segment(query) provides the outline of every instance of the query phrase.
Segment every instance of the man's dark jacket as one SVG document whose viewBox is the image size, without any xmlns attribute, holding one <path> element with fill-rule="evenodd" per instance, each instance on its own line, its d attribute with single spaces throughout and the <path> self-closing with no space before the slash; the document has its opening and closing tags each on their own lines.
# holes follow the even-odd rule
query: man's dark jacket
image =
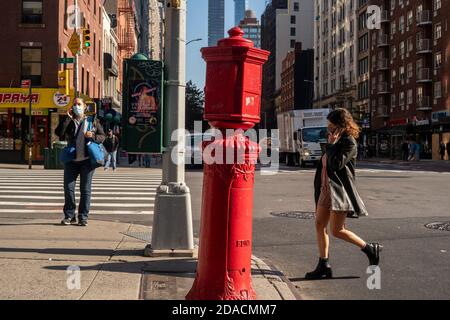
<svg viewBox="0 0 450 320">
<path fill-rule="evenodd" d="M 67 141 L 69 146 L 70 145 L 76 146 L 75 125 L 74 120 L 67 116 L 64 120 L 60 122 L 55 130 L 55 134 L 59 137 L 60 141 Z M 104 142 L 106 136 L 104 132 L 103 128 L 97 118 L 94 122 L 93 127 L 94 127 L 93 132 L 94 134 L 92 140 L 99 144 Z M 85 148 L 85 157 L 89 156 L 88 153 L 88 148 Z M 86 143 L 91 139 L 85 138 Z M 82 126 L 79 130 L 83 130 Z M 83 126 L 83 124 L 80 125 Z"/>
<path fill-rule="evenodd" d="M 112 152 L 117 151 L 117 150 L 119 146 L 119 139 L 117 136 L 113 135 L 112 136 L 112 137 L 107 136 L 103 144 L 107 152 Z"/>
<path fill-rule="evenodd" d="M 343 135 L 335 144 L 327 144 L 326 148 L 327 162 L 327 172 L 331 193 L 332 211 L 348 211 L 348 216 L 355 218 L 368 215 L 367 209 L 357 191 L 355 184 L 355 165 L 357 153 L 357 144 L 355 139 L 351 136 L 347 135 Z M 321 190 L 321 186 L 322 160 L 318 164 L 314 181 L 315 195 L 315 202 L 317 207 L 317 205 Z"/>
</svg>

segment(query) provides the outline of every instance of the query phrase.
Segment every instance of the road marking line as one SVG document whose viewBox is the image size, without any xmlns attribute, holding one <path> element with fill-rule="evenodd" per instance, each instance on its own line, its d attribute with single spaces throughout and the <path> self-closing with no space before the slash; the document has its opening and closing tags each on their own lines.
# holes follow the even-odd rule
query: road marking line
<svg viewBox="0 0 450 320">
<path fill-rule="evenodd" d="M 94 194 L 97 195 L 156 195 L 156 192 L 107 192 L 95 191 Z M 27 189 L 26 194 L 31 194 L 35 193 L 40 194 L 55 194 L 64 192 L 62 190 L 58 188 L 59 189 L 55 189 L 55 191 L 41 190 L 28 190 Z M 14 193 L 14 191 L 8 190 L 1 190 L 0 188 L 0 194 L 3 193 Z M 78 193 L 78 190 L 76 190 L 76 193 Z"/>
<path fill-rule="evenodd" d="M 34 206 L 38 207 L 55 206 L 64 206 L 64 203 L 44 202 L 17 202 L 11 203 L 13 202 L 0 201 L 0 205 L 17 206 Z M 154 203 L 128 203 L 127 202 L 126 207 L 154 207 Z M 93 203 L 92 202 L 91 207 L 114 207 L 122 204 L 108 203 Z"/>
<path fill-rule="evenodd" d="M 42 196 L 22 195 L 0 195 L 0 199 L 37 199 L 56 200 L 60 200 L 64 201 L 64 197 L 63 195 L 59 196 Z M 152 199 L 151 195 L 155 195 L 157 193 L 152 193 L 154 194 L 148 194 L 151 196 L 147 198 L 141 197 L 91 197 L 91 200 L 114 200 L 135 201 L 140 201 L 147 200 L 151 201 Z M 79 196 L 78 194 L 77 198 L 78 200 Z"/>
<path fill-rule="evenodd" d="M 95 210 L 90 210 L 90 211 L 89 215 L 93 214 L 104 215 L 110 214 L 111 215 L 121 215 L 119 214 L 128 215 L 153 215 L 154 211 L 144 210 L 138 211 L 140 210 L 132 211 L 123 211 Z M 0 213 L 59 213 L 63 213 L 62 209 L 37 210 L 26 209 L 0 209 Z"/>
</svg>

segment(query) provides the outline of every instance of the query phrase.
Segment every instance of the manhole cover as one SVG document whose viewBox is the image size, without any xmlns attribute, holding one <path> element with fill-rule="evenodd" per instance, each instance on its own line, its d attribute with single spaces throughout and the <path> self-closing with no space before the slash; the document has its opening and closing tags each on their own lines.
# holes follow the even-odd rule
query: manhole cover
<svg viewBox="0 0 450 320">
<path fill-rule="evenodd" d="M 151 230 L 150 232 L 121 232 L 121 234 L 149 243 L 151 243 L 152 234 Z"/>
<path fill-rule="evenodd" d="M 450 231 L 450 222 L 434 222 L 432 223 L 426 224 L 425 227 L 431 229 L 446 231 Z"/>
<path fill-rule="evenodd" d="M 272 216 L 289 218 L 302 219 L 314 219 L 315 215 L 315 213 L 314 212 L 294 211 L 288 211 L 286 212 L 272 212 L 270 213 Z"/>
</svg>

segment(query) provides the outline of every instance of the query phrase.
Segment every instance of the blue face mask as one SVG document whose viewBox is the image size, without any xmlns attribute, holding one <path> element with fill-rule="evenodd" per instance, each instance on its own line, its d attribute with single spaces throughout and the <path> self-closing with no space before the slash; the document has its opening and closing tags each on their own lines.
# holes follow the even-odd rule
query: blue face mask
<svg viewBox="0 0 450 320">
<path fill-rule="evenodd" d="M 73 111 L 75 115 L 80 116 L 84 113 L 84 107 L 80 105 L 74 105 L 72 108 Z"/>
</svg>

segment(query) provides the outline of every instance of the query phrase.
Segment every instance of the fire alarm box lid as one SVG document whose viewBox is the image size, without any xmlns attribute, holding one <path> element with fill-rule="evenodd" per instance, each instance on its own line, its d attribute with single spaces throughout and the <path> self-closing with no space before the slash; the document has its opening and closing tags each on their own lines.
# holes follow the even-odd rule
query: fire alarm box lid
<svg viewBox="0 0 450 320">
<path fill-rule="evenodd" d="M 253 48 L 254 44 L 251 40 L 243 38 L 244 34 L 244 32 L 238 27 L 234 27 L 228 31 L 228 33 L 230 37 L 219 40 L 218 45 L 220 47 L 227 47 L 234 46 L 249 47 Z"/>
</svg>

